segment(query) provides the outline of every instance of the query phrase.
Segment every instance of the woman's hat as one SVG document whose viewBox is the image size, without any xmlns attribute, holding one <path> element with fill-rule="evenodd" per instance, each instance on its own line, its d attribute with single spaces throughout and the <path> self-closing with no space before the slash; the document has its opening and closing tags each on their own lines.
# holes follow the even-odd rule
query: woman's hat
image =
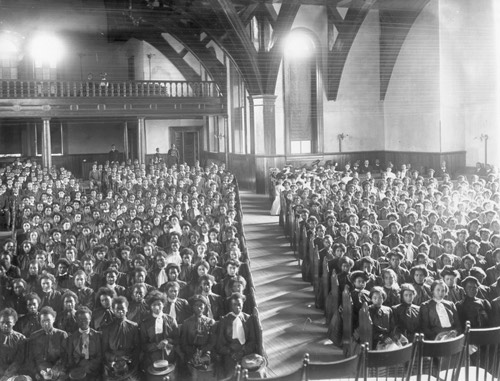
<svg viewBox="0 0 500 381">
<path fill-rule="evenodd" d="M 366 281 L 365 282 L 369 280 L 369 276 L 366 272 L 361 270 L 357 270 L 357 271 L 352 272 L 350 278 L 351 282 L 354 283 L 357 278 L 361 278 Z"/>
<path fill-rule="evenodd" d="M 166 360 L 157 360 L 151 365 L 147 368 L 147 372 L 152 375 L 166 375 L 172 372 L 175 368 L 175 364 L 171 364 Z"/>
</svg>

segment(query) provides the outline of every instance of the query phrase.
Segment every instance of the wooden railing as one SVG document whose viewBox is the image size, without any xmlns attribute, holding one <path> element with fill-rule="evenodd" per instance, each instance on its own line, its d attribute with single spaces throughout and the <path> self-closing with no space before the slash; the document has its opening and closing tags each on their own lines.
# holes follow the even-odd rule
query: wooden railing
<svg viewBox="0 0 500 381">
<path fill-rule="evenodd" d="M 0 80 L 0 99 L 33 98 L 70 98 L 77 97 L 81 98 L 110 97 L 117 97 L 121 98 L 132 97 L 140 98 L 149 97 L 181 97 L 194 98 L 198 97 L 209 98 L 214 98 L 222 97 L 220 90 L 215 82 L 203 81 L 198 82 L 176 81 L 100 81 L 93 82 L 85 81 L 37 81 L 33 80 L 29 81 L 17 80 Z"/>
</svg>

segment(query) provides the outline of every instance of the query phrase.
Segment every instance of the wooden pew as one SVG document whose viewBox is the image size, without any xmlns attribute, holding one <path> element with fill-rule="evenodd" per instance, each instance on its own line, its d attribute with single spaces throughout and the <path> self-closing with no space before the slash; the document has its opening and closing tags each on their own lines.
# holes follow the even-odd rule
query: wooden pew
<svg viewBox="0 0 500 381">
<path fill-rule="evenodd" d="M 313 246 L 311 256 L 312 254 L 312 271 L 313 287 L 315 298 L 315 307 L 319 309 L 324 308 L 324 300 L 323 296 L 321 292 L 319 273 L 320 264 L 319 261 L 320 261 L 318 248 L 315 246 Z"/>
<path fill-rule="evenodd" d="M 368 303 L 364 302 L 361 309 L 359 313 L 359 335 L 361 343 L 368 343 L 368 349 L 371 350 L 373 345 L 372 324 L 368 309 Z"/>
<path fill-rule="evenodd" d="M 342 345 L 345 357 L 349 357 L 352 353 L 352 339 L 353 323 L 352 304 L 351 300 L 349 287 L 346 285 L 342 293 L 342 320 L 343 324 L 342 329 Z"/>
</svg>

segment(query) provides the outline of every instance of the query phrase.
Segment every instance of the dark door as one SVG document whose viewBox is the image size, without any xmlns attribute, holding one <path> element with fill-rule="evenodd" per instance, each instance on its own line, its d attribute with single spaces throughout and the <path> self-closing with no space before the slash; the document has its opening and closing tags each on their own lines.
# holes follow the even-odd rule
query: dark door
<svg viewBox="0 0 500 381">
<path fill-rule="evenodd" d="M 194 165 L 195 161 L 199 159 L 199 130 L 182 131 L 181 129 L 175 129 L 174 132 L 173 141 L 179 151 L 180 155 L 180 161 L 185 162 L 190 166 Z"/>
</svg>

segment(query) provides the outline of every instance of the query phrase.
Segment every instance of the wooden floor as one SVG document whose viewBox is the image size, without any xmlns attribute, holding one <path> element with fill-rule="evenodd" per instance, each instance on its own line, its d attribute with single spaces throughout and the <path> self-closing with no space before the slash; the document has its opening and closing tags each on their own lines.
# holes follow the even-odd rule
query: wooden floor
<svg viewBox="0 0 500 381">
<path fill-rule="evenodd" d="M 341 351 L 326 338 L 326 327 L 323 312 L 315 308 L 311 285 L 302 281 L 298 264 L 278 222 L 278 217 L 269 215 L 270 206 L 269 197 L 264 195 L 256 195 L 250 192 L 242 191 L 241 196 L 244 218 L 244 225 L 259 309 L 264 331 L 264 343 L 269 359 L 268 376 L 283 375 L 299 367 L 304 353 L 309 353 L 312 361 L 334 361 L 343 358 Z"/>
</svg>

